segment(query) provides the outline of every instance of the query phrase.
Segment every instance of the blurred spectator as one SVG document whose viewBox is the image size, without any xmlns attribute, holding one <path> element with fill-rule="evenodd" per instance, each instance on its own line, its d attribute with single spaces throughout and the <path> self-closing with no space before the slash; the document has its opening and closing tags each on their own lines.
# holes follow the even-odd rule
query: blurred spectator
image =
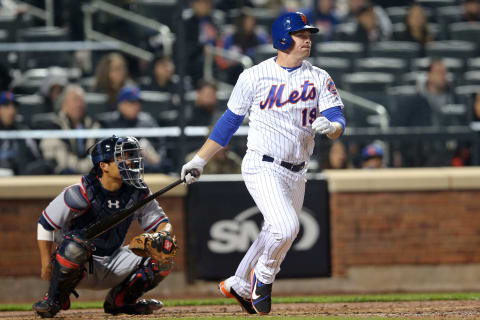
<svg viewBox="0 0 480 320">
<path fill-rule="evenodd" d="M 102 117 L 101 122 L 104 127 L 111 128 L 154 128 L 159 126 L 154 118 L 149 114 L 141 111 L 141 100 L 139 88 L 134 86 L 125 86 L 119 93 L 117 101 L 117 110 L 106 114 Z M 139 141 L 144 153 L 145 167 L 145 172 L 165 172 L 170 169 L 171 164 L 164 154 L 166 154 L 165 147 L 159 140 L 150 140 L 142 137 Z"/>
<path fill-rule="evenodd" d="M 362 168 L 367 169 L 373 169 L 380 168 L 384 167 L 383 161 L 384 153 L 383 148 L 379 143 L 375 142 L 375 143 L 370 144 L 363 148 L 361 156 L 362 156 Z"/>
<path fill-rule="evenodd" d="M 130 79 L 126 59 L 119 53 L 109 53 L 111 54 L 104 55 L 98 64 L 96 70 L 96 76 L 94 88 L 95 92 L 104 93 L 108 95 L 108 103 L 111 110 L 115 110 L 118 94 L 125 85 L 132 85 L 133 81 Z"/>
<path fill-rule="evenodd" d="M 211 125 L 214 120 L 214 115 L 216 110 L 217 104 L 217 88 L 214 83 L 202 80 L 199 83 L 198 87 L 196 91 L 196 96 L 194 105 L 191 111 L 192 111 L 191 115 L 186 123 L 191 126 L 207 126 Z"/>
<path fill-rule="evenodd" d="M 406 31 L 400 35 L 398 40 L 403 41 L 407 41 L 416 42 L 420 44 L 422 48 L 422 57 L 424 54 L 424 48 L 427 43 L 433 40 L 433 35 L 429 29 L 428 22 L 426 17 L 425 12 L 422 6 L 418 4 L 412 4 L 408 9 L 407 14 L 405 18 Z"/>
<path fill-rule="evenodd" d="M 348 162 L 347 151 L 345 146 L 342 141 L 337 140 L 332 143 L 328 153 L 328 158 L 325 165 L 324 164 L 324 169 L 345 169 L 351 167 Z"/>
<path fill-rule="evenodd" d="M 204 51 L 204 47 L 207 45 L 215 46 L 218 34 L 218 29 L 212 16 L 212 0 L 192 0 L 191 5 L 193 14 L 185 20 L 185 33 L 186 37 L 185 41 L 186 47 L 186 54 L 187 64 L 186 68 L 187 72 L 192 78 L 192 82 L 195 83 L 203 77 Z"/>
<path fill-rule="evenodd" d="M 229 145 L 227 145 L 216 153 L 210 160 L 207 164 L 204 169 L 203 174 L 240 174 L 241 172 L 242 158 L 237 154 L 229 149 Z M 185 161 L 189 161 L 192 160 L 198 150 L 196 150 L 186 155 Z"/>
<path fill-rule="evenodd" d="M 153 60 L 149 69 L 151 73 L 146 79 L 145 83 L 142 84 L 142 90 L 155 91 L 168 92 L 173 93 L 176 91 L 175 87 L 178 83 L 178 79 L 176 79 L 174 74 L 175 70 L 175 67 L 171 58 L 167 56 L 158 55 Z"/>
<path fill-rule="evenodd" d="M 10 74 L 10 72 L 9 68 L 1 63 L 0 64 L 0 91 L 4 91 L 8 90 L 13 79 Z"/>
<path fill-rule="evenodd" d="M 318 10 L 316 13 L 315 21 L 314 18 L 314 13 L 312 8 L 303 11 L 307 17 L 308 21 L 312 21 L 313 24 L 319 29 L 325 40 L 330 40 L 331 37 L 336 26 L 342 22 L 338 14 L 337 15 L 335 4 L 336 4 L 335 0 L 317 0 L 317 6 Z"/>
<path fill-rule="evenodd" d="M 82 138 L 61 139 L 57 138 L 46 138 L 41 140 L 40 147 L 45 158 L 56 161 L 55 173 L 60 174 L 76 174 L 84 172 L 88 172 L 91 168 L 91 160 L 88 155 L 87 148 L 95 143 L 95 139 L 91 138 L 88 139 Z M 101 125 L 86 114 L 86 107 L 83 88 L 77 85 L 71 84 L 66 86 L 64 90 L 58 99 L 61 109 L 54 115 L 49 124 L 49 129 L 75 130 L 76 129 L 99 129 Z"/>
<path fill-rule="evenodd" d="M 223 38 L 219 40 L 217 45 L 225 50 L 229 50 L 233 52 L 249 56 L 250 58 L 254 59 L 256 46 L 268 43 L 268 35 L 262 32 L 256 30 L 256 22 L 254 17 L 251 12 L 251 9 L 245 9 L 236 20 L 234 33 L 226 34 Z M 220 68 L 226 70 L 227 78 L 228 83 L 234 84 L 238 78 L 239 74 L 243 71 L 243 66 L 238 62 L 226 59 L 220 56 L 217 56 L 216 61 Z"/>
<path fill-rule="evenodd" d="M 17 16 L 17 15 L 26 11 L 26 6 L 20 4 L 16 1 L 10 0 L 0 0 L 0 16 Z"/>
<path fill-rule="evenodd" d="M 391 39 L 393 32 L 393 26 L 391 21 L 384 9 L 377 5 L 372 5 L 369 0 L 349 0 L 349 12 L 347 17 L 345 20 L 353 21 L 357 23 L 356 36 L 361 36 L 360 41 L 365 43 Z M 351 39 L 355 41 L 355 36 Z"/>
<path fill-rule="evenodd" d="M 463 12 L 462 21 L 469 22 L 480 22 L 480 0 L 464 0 L 463 4 L 462 2 Z"/>
<path fill-rule="evenodd" d="M 451 166 L 458 167 L 468 166 L 471 165 L 471 160 L 472 153 L 471 146 L 470 144 L 460 143 L 456 148 L 454 152 L 454 154 L 451 160 Z"/>
<path fill-rule="evenodd" d="M 35 142 L 31 139 L 0 139 L 0 167 L 2 169 L 2 174 L 8 173 L 17 175 L 46 174 L 50 173 L 50 168 L 46 162 L 42 159 L 41 154 Z M 28 128 L 22 124 L 15 121 L 17 103 L 13 93 L 6 91 L 0 92 L 0 130 L 4 131 L 24 130 Z"/>
<path fill-rule="evenodd" d="M 223 1 L 218 1 L 216 4 L 216 9 L 224 11 L 228 13 L 229 11 L 244 7 L 249 7 L 253 8 L 254 4 L 249 0 L 221 0 Z"/>
<path fill-rule="evenodd" d="M 449 125 L 449 117 L 444 112 L 444 108 L 447 104 L 451 104 L 455 102 L 454 99 L 453 89 L 450 85 L 447 76 L 447 68 L 441 59 L 433 59 L 430 65 L 428 73 L 426 78 L 419 77 L 417 84 L 418 93 L 426 99 L 430 108 L 431 116 L 431 124 L 435 126 Z"/>
<path fill-rule="evenodd" d="M 476 92 L 478 93 L 474 94 L 473 101 L 473 114 L 472 121 L 480 121 L 480 92 Z"/>
<path fill-rule="evenodd" d="M 359 8 L 355 11 L 356 25 L 355 30 L 351 36 L 351 41 L 355 41 L 360 42 L 366 45 L 383 40 L 387 40 L 391 37 L 391 33 L 388 34 L 382 29 L 374 8 L 371 4 L 367 4 Z"/>
<path fill-rule="evenodd" d="M 67 74 L 65 70 L 59 67 L 50 67 L 48 71 L 47 75 L 44 80 L 43 80 L 39 90 L 39 94 L 43 97 L 45 106 L 45 111 L 50 112 L 58 111 L 61 106 L 56 104 L 58 98 L 67 84 L 68 84 L 68 78 Z"/>
</svg>

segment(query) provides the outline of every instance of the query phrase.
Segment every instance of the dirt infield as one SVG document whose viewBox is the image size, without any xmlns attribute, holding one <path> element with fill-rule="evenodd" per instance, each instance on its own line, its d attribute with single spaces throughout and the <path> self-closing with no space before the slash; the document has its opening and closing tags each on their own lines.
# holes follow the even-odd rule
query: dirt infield
<svg viewBox="0 0 480 320">
<path fill-rule="evenodd" d="M 271 316 L 299 316 L 303 317 L 314 316 L 330 316 L 353 317 L 384 317 L 400 319 L 480 319 L 480 301 L 470 300 L 468 301 L 437 301 L 415 302 L 385 302 L 351 303 L 298 304 L 274 304 Z M 179 318 L 190 317 L 219 317 L 240 316 L 244 315 L 236 305 L 226 306 L 166 307 L 149 316 L 107 316 L 101 309 L 78 310 L 71 310 L 58 314 L 56 318 L 67 319 L 114 319 L 118 320 L 129 319 Z M 27 312 L 0 312 L 0 319 L 16 319 L 20 320 L 39 319 L 30 311 Z"/>
</svg>

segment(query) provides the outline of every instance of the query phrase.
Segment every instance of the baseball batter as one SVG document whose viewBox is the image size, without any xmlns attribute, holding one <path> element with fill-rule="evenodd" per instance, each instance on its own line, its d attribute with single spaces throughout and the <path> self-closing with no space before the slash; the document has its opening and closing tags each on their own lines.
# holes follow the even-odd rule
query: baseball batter
<svg viewBox="0 0 480 320">
<path fill-rule="evenodd" d="M 92 160 L 94 166 L 91 172 L 83 177 L 80 183 L 65 188 L 43 211 L 38 223 L 38 241 L 42 265 L 41 274 L 43 279 L 50 281 L 48 293 L 44 298 L 33 305 L 33 310 L 43 318 L 52 318 L 61 310 L 67 310 L 70 306 L 70 295 L 78 287 L 98 290 L 111 288 L 105 300 L 104 309 L 107 314 L 148 314 L 163 306 L 161 302 L 156 300 L 137 300 L 147 291 L 153 288 L 170 273 L 173 263 L 169 260 L 165 262 L 148 257 L 141 257 L 122 245 L 132 221 L 135 217 L 146 232 L 157 231 L 157 240 L 163 240 L 162 245 L 170 241 L 169 248 L 176 247 L 172 228 L 165 213 L 155 200 L 148 203 L 139 209 L 131 216 L 92 241 L 83 240 L 80 231 L 93 225 L 98 221 L 138 202 L 149 195 L 150 191 L 143 180 L 143 161 L 138 140 L 133 137 L 118 137 L 114 136 L 103 140 L 94 145 L 91 152 Z M 59 247 L 54 250 L 55 241 Z"/>
<path fill-rule="evenodd" d="M 331 139 L 336 139 L 343 133 L 346 121 L 343 112 L 343 104 L 333 81 L 327 72 L 314 66 L 304 59 L 309 57 L 312 44 L 311 35 L 319 30 L 309 25 L 304 14 L 295 12 L 280 16 L 272 25 L 273 46 L 277 49 L 278 55 L 246 70 L 240 75 L 228 102 L 228 109 L 217 122 L 211 134 L 194 158 L 182 167 L 181 176 L 186 178 L 187 183 L 196 182 L 199 176 L 188 175 L 189 170 L 196 169 L 201 173 L 208 160 L 219 150 L 225 146 L 244 119 L 245 115 L 249 114 L 249 127 L 247 151 L 242 163 L 242 176 L 249 191 L 264 218 L 264 224 L 258 237 L 251 246 L 237 268 L 235 275 L 220 283 L 220 290 L 225 297 L 235 297 L 245 312 L 267 314 L 271 309 L 271 294 L 272 286 L 281 264 L 297 235 L 300 229 L 298 216 L 304 200 L 307 164 L 313 151 L 315 133 L 325 134 Z"/>
</svg>

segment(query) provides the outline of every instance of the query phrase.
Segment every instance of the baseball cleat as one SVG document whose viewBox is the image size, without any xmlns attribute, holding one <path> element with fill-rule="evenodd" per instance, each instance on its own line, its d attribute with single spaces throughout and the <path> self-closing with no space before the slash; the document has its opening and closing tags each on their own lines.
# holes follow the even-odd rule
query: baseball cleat
<svg viewBox="0 0 480 320">
<path fill-rule="evenodd" d="M 105 313 L 108 313 L 114 315 L 121 314 L 121 313 L 133 315 L 145 315 L 152 314 L 155 310 L 159 310 L 163 307 L 163 303 L 161 301 L 154 299 L 142 299 L 133 304 L 128 304 L 120 307 L 114 306 L 107 302 L 104 303 L 104 309 Z"/>
<path fill-rule="evenodd" d="M 54 303 L 48 300 L 41 300 L 32 305 L 32 307 L 33 311 L 37 313 L 40 317 L 45 318 L 52 318 L 59 312 L 61 308 L 60 305 Z"/>
<path fill-rule="evenodd" d="M 269 313 L 271 309 L 271 298 L 272 284 L 266 284 L 259 281 L 255 274 L 254 270 L 252 268 L 251 275 L 251 299 L 252 305 L 255 311 L 259 314 L 263 315 Z"/>
<path fill-rule="evenodd" d="M 68 310 L 70 307 L 70 300 L 68 297 L 66 300 L 63 304 L 58 303 L 48 298 L 48 292 L 43 298 L 43 299 L 39 301 L 32 305 L 32 308 L 40 317 L 45 318 L 52 318 L 61 310 Z"/>
<path fill-rule="evenodd" d="M 232 287 L 228 287 L 228 286 L 225 281 L 223 281 L 219 283 L 219 289 L 222 295 L 227 298 L 235 298 L 241 307 L 243 311 L 249 314 L 256 314 L 256 312 L 253 308 L 251 302 L 251 301 L 240 296 Z"/>
</svg>

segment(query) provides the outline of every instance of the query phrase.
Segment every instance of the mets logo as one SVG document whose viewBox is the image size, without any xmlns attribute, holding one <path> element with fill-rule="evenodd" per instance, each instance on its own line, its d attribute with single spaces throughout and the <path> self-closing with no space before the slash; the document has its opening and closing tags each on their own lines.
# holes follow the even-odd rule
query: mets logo
<svg viewBox="0 0 480 320">
<path fill-rule="evenodd" d="M 282 101 L 282 96 L 285 88 L 285 84 L 280 85 L 276 84 L 271 86 L 268 94 L 264 101 L 260 102 L 260 109 L 264 110 L 267 106 L 269 110 L 274 106 L 278 107 L 282 107 L 288 103 L 295 104 L 300 101 L 306 101 L 315 99 L 317 95 L 317 90 L 314 84 L 308 80 L 307 80 L 300 86 L 300 90 L 293 90 L 288 96 L 288 98 Z"/>
<path fill-rule="evenodd" d="M 307 18 L 306 17 L 303 13 L 300 15 L 302 20 L 304 24 L 307 24 Z"/>
<path fill-rule="evenodd" d="M 338 94 L 335 84 L 332 78 L 329 78 L 327 81 L 327 90 L 334 95 L 337 96 Z"/>
</svg>

